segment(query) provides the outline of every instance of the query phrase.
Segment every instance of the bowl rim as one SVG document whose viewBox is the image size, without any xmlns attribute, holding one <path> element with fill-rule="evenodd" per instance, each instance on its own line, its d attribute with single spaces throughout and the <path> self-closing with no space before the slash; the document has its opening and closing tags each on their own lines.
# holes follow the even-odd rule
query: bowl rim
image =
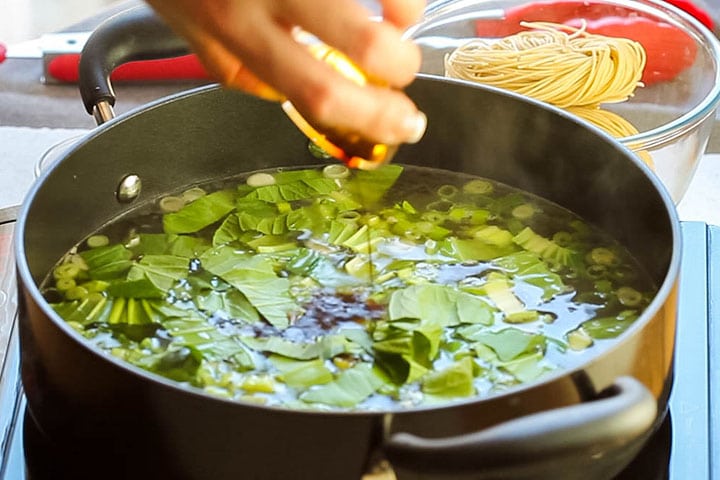
<svg viewBox="0 0 720 480">
<path fill-rule="evenodd" d="M 591 0 L 587 3 L 608 3 L 645 12 L 653 16 L 682 27 L 686 31 L 704 48 L 708 51 L 714 63 L 714 79 L 712 87 L 701 101 L 680 116 L 666 123 L 631 136 L 623 137 L 616 139 L 633 150 L 640 149 L 645 150 L 661 146 L 673 140 L 715 114 L 720 104 L 720 39 L 705 25 L 690 14 L 670 3 L 660 0 Z M 501 6 L 502 0 L 440 0 L 429 3 L 425 10 L 423 19 L 404 31 L 405 39 L 415 39 L 417 35 L 434 28 L 457 21 L 484 18 L 492 11 L 499 15 L 504 14 Z M 488 6 L 484 12 L 466 12 L 469 7 Z M 527 0 L 527 3 L 546 0 Z"/>
</svg>

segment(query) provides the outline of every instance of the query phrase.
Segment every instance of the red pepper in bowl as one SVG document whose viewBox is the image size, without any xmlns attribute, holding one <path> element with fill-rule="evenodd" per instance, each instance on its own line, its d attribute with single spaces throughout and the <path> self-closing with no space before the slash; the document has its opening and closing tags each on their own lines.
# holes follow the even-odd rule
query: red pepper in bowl
<svg viewBox="0 0 720 480">
<path fill-rule="evenodd" d="M 647 53 L 647 62 L 642 81 L 647 85 L 658 82 L 671 80 L 694 63 L 697 52 L 697 45 L 688 33 L 674 25 L 648 16 L 644 16 L 642 12 L 617 5 L 589 1 L 575 0 L 545 1 L 541 0 L 505 9 L 503 19 L 481 20 L 476 21 L 476 34 L 485 37 L 501 37 L 515 34 L 526 29 L 519 24 L 523 22 L 545 22 L 560 23 L 580 27 L 585 20 L 587 33 L 632 39 L 642 44 Z M 691 13 L 711 29 L 712 21 L 706 13 L 693 6 Z M 673 0 L 669 2 L 687 11 L 690 3 L 685 0 Z"/>
</svg>

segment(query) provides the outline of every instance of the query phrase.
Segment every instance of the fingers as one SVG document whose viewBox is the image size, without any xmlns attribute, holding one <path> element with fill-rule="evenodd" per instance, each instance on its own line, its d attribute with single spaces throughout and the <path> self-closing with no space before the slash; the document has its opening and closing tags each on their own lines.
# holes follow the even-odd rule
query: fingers
<svg viewBox="0 0 720 480">
<path fill-rule="evenodd" d="M 225 48 L 224 44 L 211 37 L 204 37 L 202 41 L 198 42 L 191 40 L 191 45 L 206 69 L 211 76 L 227 87 L 242 90 L 253 94 L 270 101 L 283 101 L 285 96 L 260 79 L 249 69 L 243 63 L 235 54 Z"/>
<path fill-rule="evenodd" d="M 194 0 L 149 0 L 177 31 L 187 38 L 210 73 L 226 85 L 274 100 L 286 97 L 309 122 L 321 130 L 325 128 L 357 134 L 370 141 L 392 144 L 417 141 L 424 131 L 426 120 L 409 98 L 397 90 L 372 86 L 360 87 L 311 55 L 307 48 L 296 41 L 291 34 L 292 27 L 299 26 L 351 57 L 363 70 L 395 87 L 402 87 L 412 80 L 421 60 L 416 46 L 402 40 L 402 30 L 396 25 L 414 18 L 416 7 L 410 8 L 407 13 L 400 12 L 398 5 L 401 1 L 415 6 L 422 0 L 383 0 L 383 5 L 393 17 L 392 21 L 374 22 L 369 19 L 367 11 L 354 0 L 217 0 L 202 2 Z"/>
<path fill-rule="evenodd" d="M 416 23 L 421 19 L 426 4 L 426 0 L 381 0 L 383 11 L 383 17 L 400 29 L 404 30 Z"/>
<path fill-rule="evenodd" d="M 420 140 L 426 128 L 427 120 L 410 99 L 399 91 L 368 85 L 362 88 L 349 81 L 333 82 L 332 88 L 316 90 L 306 97 L 301 93 L 293 102 L 299 112 L 313 124 L 320 127 L 326 126 L 334 131 L 358 134 L 365 138 L 375 142 L 396 145 L 403 143 L 414 143 Z"/>
<path fill-rule="evenodd" d="M 287 0 L 278 7 L 277 13 L 285 22 L 292 22 L 319 37 L 322 41 L 346 54 L 364 71 L 373 77 L 381 79 L 394 87 L 404 87 L 412 81 L 420 66 L 421 57 L 419 49 L 412 42 L 401 39 L 403 30 L 392 22 L 386 21 L 369 21 L 369 13 L 354 0 L 323 0 L 307 1 Z M 397 5 L 405 0 L 384 0 L 397 20 L 408 21 L 418 15 L 417 10 L 424 0 L 406 0 L 411 7 L 404 13 L 400 13 L 403 9 Z"/>
<path fill-rule="evenodd" d="M 244 49 L 244 66 L 269 83 L 274 89 L 283 93 L 309 122 L 321 130 L 325 127 L 338 131 L 352 132 L 372 141 L 391 144 L 417 141 L 424 131 L 425 118 L 404 94 L 395 90 L 368 85 L 362 88 L 346 78 L 325 63 L 312 56 L 305 47 L 297 43 L 287 30 L 275 23 L 264 25 L 256 32 L 251 46 L 236 46 Z M 237 40 L 229 37 L 224 40 L 231 48 Z"/>
</svg>

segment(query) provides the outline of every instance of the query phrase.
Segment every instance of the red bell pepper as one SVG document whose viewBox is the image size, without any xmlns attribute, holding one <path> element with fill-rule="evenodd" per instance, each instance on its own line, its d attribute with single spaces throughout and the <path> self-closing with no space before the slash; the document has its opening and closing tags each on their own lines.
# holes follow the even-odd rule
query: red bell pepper
<svg viewBox="0 0 720 480">
<path fill-rule="evenodd" d="M 640 12 L 620 6 L 581 0 L 541 0 L 506 9 L 504 13 L 504 18 L 495 20 L 477 20 L 476 31 L 479 36 L 488 37 L 501 37 L 511 35 L 524 30 L 520 23 L 537 21 L 559 23 L 579 27 L 584 19 L 588 32 L 613 37 L 621 37 L 638 41 L 647 51 L 647 63 L 641 79 L 646 85 L 675 78 L 678 74 L 693 64 L 697 53 L 697 45 L 690 35 L 673 25 L 647 16 Z M 686 0 L 667 0 L 681 8 L 688 8 Z M 699 19 L 712 29 L 712 19 L 699 13 Z M 695 8 L 692 13 L 703 12 Z"/>
<path fill-rule="evenodd" d="M 709 13 L 698 7 L 689 0 L 664 0 L 667 2 L 679 8 L 692 16 L 705 25 L 708 29 L 713 30 L 715 25 L 715 23 Z"/>
</svg>

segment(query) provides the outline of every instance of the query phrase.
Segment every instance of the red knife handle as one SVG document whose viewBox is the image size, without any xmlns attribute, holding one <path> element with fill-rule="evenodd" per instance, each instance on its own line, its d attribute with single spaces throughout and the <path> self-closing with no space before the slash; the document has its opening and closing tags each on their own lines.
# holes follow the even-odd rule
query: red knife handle
<svg viewBox="0 0 720 480">
<path fill-rule="evenodd" d="M 1 63 L 5 60 L 6 56 L 7 49 L 6 48 L 1 42 L 0 44 L 0 63 Z"/>
<path fill-rule="evenodd" d="M 114 81 L 130 81 L 191 80 L 208 79 L 209 75 L 195 55 L 191 54 L 167 59 L 134 61 L 118 66 L 112 73 L 110 78 Z M 78 68 L 81 54 L 63 54 L 49 60 L 46 70 L 46 75 L 59 82 L 75 83 L 79 80 Z"/>
</svg>

